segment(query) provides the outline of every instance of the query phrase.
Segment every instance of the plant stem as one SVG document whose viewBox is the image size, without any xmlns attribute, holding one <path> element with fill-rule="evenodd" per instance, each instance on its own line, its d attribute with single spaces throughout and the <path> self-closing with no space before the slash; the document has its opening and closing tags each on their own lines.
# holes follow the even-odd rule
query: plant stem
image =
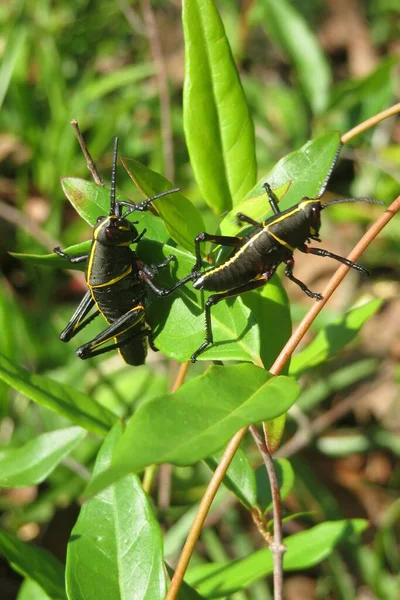
<svg viewBox="0 0 400 600">
<path fill-rule="evenodd" d="M 101 186 L 104 186 L 104 183 L 102 179 L 97 170 L 97 168 L 92 158 L 84 140 L 79 127 L 78 123 L 74 118 L 71 123 L 80 146 L 83 153 L 86 159 L 88 169 L 92 176 L 95 183 Z"/>
<path fill-rule="evenodd" d="M 286 548 L 283 543 L 281 502 L 280 495 L 279 484 L 275 470 L 273 460 L 266 443 L 255 425 L 250 425 L 250 431 L 257 445 L 264 462 L 268 475 L 270 481 L 273 507 L 273 517 L 274 523 L 273 534 L 273 538 L 272 542 L 268 544 L 273 556 L 274 567 L 273 571 L 274 583 L 274 600 L 283 600 L 283 558 Z"/>
<path fill-rule="evenodd" d="M 342 136 L 341 141 L 343 144 L 349 141 L 358 135 L 362 133 L 368 129 L 376 125 L 385 119 L 400 113 L 400 103 L 398 103 L 366 120 L 347 132 Z"/>
</svg>

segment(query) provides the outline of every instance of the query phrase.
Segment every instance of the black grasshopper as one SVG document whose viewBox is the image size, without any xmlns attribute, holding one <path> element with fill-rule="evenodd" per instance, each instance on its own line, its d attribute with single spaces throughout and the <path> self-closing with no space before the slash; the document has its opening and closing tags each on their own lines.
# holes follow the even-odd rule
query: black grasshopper
<svg viewBox="0 0 400 600">
<path fill-rule="evenodd" d="M 59 248 L 53 249 L 57 254 L 65 258 L 71 263 L 80 263 L 87 262 L 86 273 L 87 292 L 67 325 L 60 335 L 60 339 L 66 343 L 70 340 L 99 314 L 103 315 L 109 325 L 99 335 L 77 349 L 76 354 L 83 360 L 116 349 L 127 364 L 140 365 L 144 363 L 147 353 L 147 341 L 155 351 L 152 336 L 152 332 L 145 319 L 145 313 L 148 287 L 158 296 L 166 296 L 176 288 L 167 289 L 160 288 L 154 283 L 159 270 L 167 266 L 176 257 L 171 255 L 162 263 L 149 266 L 140 261 L 130 245 L 139 242 L 145 232 L 139 233 L 135 226 L 137 222 L 127 221 L 127 215 L 136 211 L 148 211 L 152 200 L 179 190 L 175 189 L 159 194 L 137 204 L 116 200 L 116 176 L 118 139 L 115 138 L 110 197 L 110 211 L 108 216 L 99 217 L 94 227 L 92 243 L 89 254 L 71 257 Z M 122 214 L 122 206 L 130 207 Z M 87 316 L 93 307 L 95 311 L 92 315 Z M 115 343 L 104 346 L 109 340 Z"/>
<path fill-rule="evenodd" d="M 302 289 L 308 296 L 317 300 L 322 300 L 321 294 L 313 292 L 293 274 L 294 261 L 293 254 L 296 249 L 306 253 L 331 258 L 368 276 L 370 272 L 358 264 L 321 248 L 311 247 L 305 243 L 314 240 L 320 243 L 319 234 L 321 223 L 321 211 L 332 204 L 361 201 L 384 204 L 368 198 L 348 198 L 332 200 L 323 204 L 319 199 L 303 198 L 301 202 L 281 212 L 278 207 L 277 199 L 269 185 L 265 182 L 264 186 L 274 215 L 260 223 L 241 213 L 237 214 L 238 222 L 252 225 L 254 229 L 244 237 L 213 235 L 202 232 L 195 239 L 196 262 L 190 274 L 181 280 L 180 284 L 191 280 L 195 289 L 219 293 L 210 296 L 205 303 L 206 339 L 190 358 L 192 362 L 213 343 L 211 316 L 211 308 L 223 300 L 264 286 L 271 278 L 280 264 L 285 263 L 285 275 Z M 222 263 L 201 273 L 202 262 L 200 246 L 204 241 L 234 248 L 230 256 Z"/>
</svg>

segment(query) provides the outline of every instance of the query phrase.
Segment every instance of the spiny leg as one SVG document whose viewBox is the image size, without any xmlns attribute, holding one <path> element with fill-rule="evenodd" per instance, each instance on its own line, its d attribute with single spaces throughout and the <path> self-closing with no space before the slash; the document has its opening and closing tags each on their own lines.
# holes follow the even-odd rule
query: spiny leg
<svg viewBox="0 0 400 600">
<path fill-rule="evenodd" d="M 67 325 L 61 333 L 60 338 L 62 341 L 67 342 L 71 339 L 99 314 L 100 314 L 98 310 L 91 316 L 84 320 L 84 317 L 87 315 L 94 305 L 94 301 L 89 291 L 87 292 L 81 301 Z"/>
<path fill-rule="evenodd" d="M 293 274 L 294 261 L 293 257 L 292 257 L 284 261 L 286 266 L 285 271 L 285 276 L 298 285 L 308 296 L 317 300 L 322 300 L 322 295 L 319 293 L 315 293 L 310 290 L 302 281 L 296 278 Z"/>
<path fill-rule="evenodd" d="M 86 359 L 96 355 L 94 352 L 98 353 L 96 349 L 121 334 L 124 333 L 139 323 L 144 318 L 145 314 L 144 306 L 140 304 L 117 319 L 93 339 L 76 350 L 76 354 L 82 359 Z"/>
<path fill-rule="evenodd" d="M 239 211 L 236 216 L 239 223 L 247 223 L 257 228 L 258 229 L 262 229 L 263 225 L 258 222 L 250 217 L 240 212 Z"/>
<path fill-rule="evenodd" d="M 234 236 L 226 236 L 209 234 L 205 232 L 201 232 L 195 239 L 194 242 L 195 246 L 196 262 L 192 269 L 192 273 L 197 273 L 201 270 L 202 260 L 200 248 L 200 244 L 204 242 L 211 242 L 220 245 L 237 248 L 242 244 L 242 238 Z"/>
<path fill-rule="evenodd" d="M 198 277 L 196 273 L 191 273 L 177 282 L 170 288 L 162 288 L 158 286 L 154 283 L 154 274 L 152 274 L 147 270 L 140 270 L 138 274 L 139 280 L 145 283 L 153 292 L 157 297 L 165 297 L 169 295 L 184 284 Z"/>
<path fill-rule="evenodd" d="M 73 264 L 76 264 L 84 262 L 88 259 L 88 254 L 77 256 L 72 256 L 62 251 L 60 247 L 57 247 L 52 250 L 56 253 L 56 254 L 63 258 L 64 258 Z"/>
<path fill-rule="evenodd" d="M 346 258 L 342 257 L 324 249 L 319 248 L 311 247 L 305 245 L 298 248 L 302 253 L 311 254 L 323 257 L 328 257 L 333 259 L 341 263 L 362 273 L 366 276 L 370 276 L 370 271 L 366 269 L 357 263 L 351 261 Z"/>
<path fill-rule="evenodd" d="M 263 286 L 269 281 L 276 269 L 276 266 L 269 271 L 265 273 L 258 279 L 248 283 L 241 285 L 222 293 L 210 296 L 207 300 L 205 304 L 206 334 L 206 339 L 196 351 L 191 355 L 191 362 L 196 362 L 198 356 L 205 351 L 208 346 L 213 344 L 213 338 L 211 316 L 211 307 L 216 305 L 221 301 L 225 299 L 243 294 L 243 293 L 251 291 Z"/>
<path fill-rule="evenodd" d="M 279 215 L 281 211 L 279 210 L 278 203 L 278 199 L 277 197 L 270 186 L 266 181 L 263 185 L 263 186 L 267 194 L 270 205 L 275 215 Z"/>
<path fill-rule="evenodd" d="M 161 269 L 165 268 L 172 262 L 177 260 L 175 255 L 170 254 L 162 263 L 152 265 L 152 268 Z"/>
<path fill-rule="evenodd" d="M 159 350 L 153 346 L 151 340 L 152 331 L 149 329 L 144 329 L 130 337 L 126 338 L 121 341 L 112 344 L 103 348 L 91 351 L 89 355 L 83 356 L 79 355 L 83 360 L 90 358 L 106 353 L 125 346 L 141 339 L 148 336 L 150 347 L 155 351 Z"/>
</svg>

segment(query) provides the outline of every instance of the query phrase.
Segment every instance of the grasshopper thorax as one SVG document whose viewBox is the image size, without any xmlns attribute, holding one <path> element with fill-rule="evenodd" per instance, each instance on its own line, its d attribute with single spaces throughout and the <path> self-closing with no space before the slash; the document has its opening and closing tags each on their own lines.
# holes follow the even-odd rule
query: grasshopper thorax
<svg viewBox="0 0 400 600">
<path fill-rule="evenodd" d="M 124 218 L 119 217 L 115 215 L 111 215 L 106 217 L 99 217 L 96 222 L 93 237 L 99 243 L 106 246 L 127 246 L 135 242 L 139 236 L 139 233 L 133 223 Z"/>
</svg>

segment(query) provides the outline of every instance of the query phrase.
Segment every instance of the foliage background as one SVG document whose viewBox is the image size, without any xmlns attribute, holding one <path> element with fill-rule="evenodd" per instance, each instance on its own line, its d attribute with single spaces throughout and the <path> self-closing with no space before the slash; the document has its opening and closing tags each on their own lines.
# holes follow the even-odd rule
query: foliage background
<svg viewBox="0 0 400 600">
<path fill-rule="evenodd" d="M 183 134 L 182 114 L 183 48 L 180 2 L 153 3 L 169 85 L 173 151 L 165 151 L 159 89 L 142 3 L 110 2 L 25 2 L 15 0 L 1 6 L 0 149 L 0 209 L 2 285 L 0 291 L 1 351 L 15 362 L 63 382 L 77 385 L 122 414 L 129 407 L 167 391 L 178 365 L 156 354 L 132 376 L 116 356 L 89 364 L 76 360 L 73 344 L 64 346 L 57 337 L 84 290 L 83 279 L 66 273 L 23 264 L 8 254 L 8 250 L 36 253 L 88 239 L 88 227 L 65 201 L 59 178 L 66 175 L 86 177 L 86 167 L 68 121 L 77 118 L 100 171 L 107 180 L 111 162 L 111 139 L 118 134 L 122 153 L 170 177 L 201 210 L 208 231 L 215 229 L 216 217 L 206 207 L 193 178 Z M 362 598 L 369 591 L 379 598 L 396 598 L 400 557 L 398 541 L 399 487 L 399 401 L 396 385 L 399 375 L 399 225 L 392 223 L 361 261 L 373 271 L 372 279 L 362 282 L 350 275 L 322 315 L 318 327 L 335 318 L 360 298 L 384 298 L 380 311 L 366 324 L 357 342 L 304 377 L 300 409 L 288 423 L 286 437 L 313 426 L 315 435 L 291 459 L 297 478 L 285 505 L 288 512 L 315 511 L 286 525 L 291 534 L 314 520 L 361 516 L 369 519 L 372 526 L 361 543 L 349 544 L 317 568 L 286 578 L 287 598 Z M 273 18 L 266 2 L 217 2 L 238 65 L 255 126 L 259 175 L 263 175 L 283 156 L 317 135 L 335 128 L 343 132 L 395 102 L 397 89 L 399 7 L 391 1 L 296 2 L 296 14 L 309 33 L 304 40 L 301 25 L 296 39 L 286 33 L 288 15 Z M 0 498 L 3 526 L 26 540 L 33 540 L 63 559 L 67 539 L 78 512 L 77 498 L 84 485 L 80 466 L 91 467 L 98 445 L 88 438 L 42 485 L 4 491 Z M 399 192 L 399 124 L 391 119 L 345 148 L 329 187 L 330 193 L 374 196 L 388 203 Z M 235 558 L 263 545 L 244 511 L 230 495 L 213 512 L 196 560 Z M 65 421 L 0 383 L 0 445 L 16 447 L 42 433 L 65 425 Z M 201 466 L 174 469 L 171 498 L 166 507 L 161 486 L 154 493 L 164 523 L 169 527 L 200 498 L 209 475 Z M 375 212 L 356 205 L 334 209 L 326 217 L 322 234 L 325 248 L 345 255 Z M 297 276 L 319 290 L 336 266 L 314 257 L 297 258 Z M 295 322 L 311 303 L 291 283 L 286 284 Z M 9 598 L 14 597 L 21 581 L 3 561 L 1 574 Z M 134 200 L 140 198 L 127 175 L 119 169 L 120 193 Z M 266 598 L 266 582 L 234 598 Z M 201 374 L 205 365 L 198 364 L 192 373 Z M 91 335 L 85 331 L 76 345 Z"/>
</svg>

